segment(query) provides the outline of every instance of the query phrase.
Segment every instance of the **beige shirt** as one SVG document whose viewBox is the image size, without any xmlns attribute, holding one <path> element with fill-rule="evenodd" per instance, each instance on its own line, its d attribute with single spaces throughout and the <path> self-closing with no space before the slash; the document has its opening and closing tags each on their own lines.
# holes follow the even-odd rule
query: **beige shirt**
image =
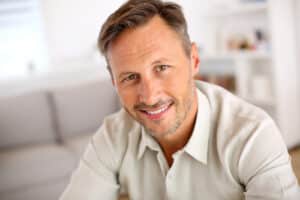
<svg viewBox="0 0 300 200">
<path fill-rule="evenodd" d="M 173 155 L 174 161 L 170 169 L 159 145 L 144 129 L 139 123 L 135 121 L 123 110 L 111 116 L 107 117 L 99 131 L 94 135 L 81 160 L 78 169 L 73 173 L 71 181 L 60 200 L 111 200 L 118 199 L 120 193 L 127 194 L 131 200 L 231 200 L 240 200 L 244 199 L 251 200 L 300 200 L 298 184 L 292 169 L 289 155 L 280 133 L 271 118 L 262 110 L 245 102 L 219 87 L 201 82 L 197 82 L 198 111 L 194 130 L 191 137 L 185 147 Z"/>
</svg>

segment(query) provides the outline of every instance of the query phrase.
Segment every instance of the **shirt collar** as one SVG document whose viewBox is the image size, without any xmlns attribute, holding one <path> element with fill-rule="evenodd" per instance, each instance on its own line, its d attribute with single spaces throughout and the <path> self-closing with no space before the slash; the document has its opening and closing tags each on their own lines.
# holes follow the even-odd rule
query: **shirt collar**
<svg viewBox="0 0 300 200">
<path fill-rule="evenodd" d="M 209 101 L 205 95 L 201 93 L 199 89 L 197 89 L 198 105 L 196 120 L 192 135 L 191 136 L 188 142 L 184 148 L 184 151 L 191 155 L 196 160 L 205 164 L 207 164 L 208 145 L 210 133 L 211 117 L 211 113 Z"/>
<path fill-rule="evenodd" d="M 138 159 L 141 159 L 147 147 L 150 149 L 158 152 L 162 150 L 161 149 L 159 145 L 153 137 L 148 133 L 147 132 L 143 126 L 142 127 L 141 134 L 141 138 L 139 147 L 138 152 Z"/>
<path fill-rule="evenodd" d="M 201 93 L 199 89 L 196 89 L 198 105 L 198 107 L 195 126 L 194 127 L 193 132 L 188 142 L 184 148 L 184 152 L 185 151 L 195 159 L 200 162 L 207 164 L 208 142 L 210 130 L 210 106 L 207 98 Z M 147 133 L 144 127 L 142 127 L 140 144 L 138 151 L 138 160 L 142 157 L 147 147 L 155 151 L 162 151 L 159 145 L 152 136 Z"/>
</svg>

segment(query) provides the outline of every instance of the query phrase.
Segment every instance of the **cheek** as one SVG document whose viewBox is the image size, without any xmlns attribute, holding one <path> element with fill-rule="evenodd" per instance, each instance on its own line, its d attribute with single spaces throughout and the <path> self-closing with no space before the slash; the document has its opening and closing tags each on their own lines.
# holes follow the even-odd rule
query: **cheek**
<svg viewBox="0 0 300 200">
<path fill-rule="evenodd" d="M 118 94 L 121 102 L 123 106 L 129 109 L 130 109 L 136 104 L 137 98 L 137 93 L 132 89 L 130 89 L 118 88 Z"/>
<path fill-rule="evenodd" d="M 164 82 L 160 84 L 166 86 L 165 89 L 166 87 L 168 92 L 169 91 L 180 96 L 185 94 L 188 87 L 189 84 L 190 86 L 191 79 L 191 75 L 189 71 L 190 70 L 179 70 L 171 76 L 170 76 L 166 79 L 162 81 Z"/>
</svg>

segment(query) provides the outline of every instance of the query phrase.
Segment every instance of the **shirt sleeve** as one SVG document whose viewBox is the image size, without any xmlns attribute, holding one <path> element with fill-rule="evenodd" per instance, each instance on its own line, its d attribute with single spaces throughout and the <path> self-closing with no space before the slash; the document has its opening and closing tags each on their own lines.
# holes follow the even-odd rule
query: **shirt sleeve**
<svg viewBox="0 0 300 200">
<path fill-rule="evenodd" d="M 251 200 L 299 200 L 300 198 L 299 188 L 296 177 L 293 171 L 289 155 L 285 144 L 278 129 L 272 120 L 267 120 L 257 126 L 255 130 L 247 139 L 240 157 L 239 164 L 239 176 L 245 187 L 245 200 Z"/>
<path fill-rule="evenodd" d="M 60 200 L 98 200 L 102 199 L 109 200 L 114 200 L 118 199 L 119 193 L 119 185 L 117 179 L 117 174 L 115 166 L 114 156 L 110 146 L 109 142 L 103 133 L 95 135 L 89 144 L 83 156 L 80 161 L 78 168 L 73 172 L 70 183 L 69 184 L 60 198 Z"/>
</svg>

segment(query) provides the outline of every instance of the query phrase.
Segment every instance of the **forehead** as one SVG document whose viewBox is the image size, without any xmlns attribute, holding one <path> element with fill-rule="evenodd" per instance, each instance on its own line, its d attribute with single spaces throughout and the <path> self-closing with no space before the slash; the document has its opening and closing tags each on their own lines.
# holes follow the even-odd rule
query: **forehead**
<svg viewBox="0 0 300 200">
<path fill-rule="evenodd" d="M 107 56 L 111 66 L 122 64 L 132 63 L 140 61 L 146 62 L 149 61 L 153 61 L 157 56 L 161 56 L 172 57 L 182 53 L 184 54 L 183 46 L 178 34 L 171 28 L 158 16 L 154 16 L 153 18 L 149 20 L 146 24 L 133 29 L 128 29 L 123 32 L 113 41 L 109 47 L 107 52 Z"/>
</svg>

